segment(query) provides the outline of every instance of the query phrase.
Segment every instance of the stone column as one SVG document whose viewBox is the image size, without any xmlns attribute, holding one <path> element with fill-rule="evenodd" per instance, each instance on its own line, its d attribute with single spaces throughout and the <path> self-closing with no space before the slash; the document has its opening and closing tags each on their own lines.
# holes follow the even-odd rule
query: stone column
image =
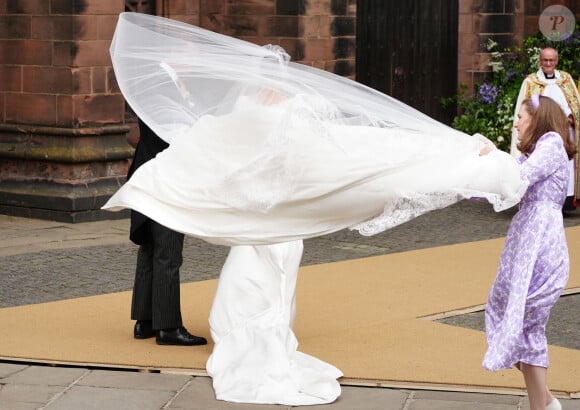
<svg viewBox="0 0 580 410">
<path fill-rule="evenodd" d="M 109 48 L 119 12 L 124 11 L 124 2 L 120 0 L 85 0 L 81 1 L 59 0 L 0 0 L 0 213 L 70 222 L 79 222 L 106 218 L 123 217 L 128 213 L 109 213 L 99 209 L 124 181 L 133 150 L 125 138 L 128 128 L 124 123 L 124 100 L 115 81 L 109 54 Z"/>
</svg>

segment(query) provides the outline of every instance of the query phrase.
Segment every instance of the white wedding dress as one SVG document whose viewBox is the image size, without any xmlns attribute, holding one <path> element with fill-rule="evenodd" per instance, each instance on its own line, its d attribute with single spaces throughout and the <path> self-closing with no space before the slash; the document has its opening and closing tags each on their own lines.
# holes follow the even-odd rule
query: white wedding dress
<svg viewBox="0 0 580 410">
<path fill-rule="evenodd" d="M 484 140 L 457 132 L 384 95 L 346 79 L 286 61 L 280 49 L 260 47 L 166 19 L 131 13 L 121 14 L 111 50 L 117 81 L 134 111 L 171 145 L 154 159 L 141 166 L 103 207 L 110 210 L 133 209 L 172 229 L 215 243 L 233 246 L 221 273 L 210 316 L 210 328 L 215 345 L 207 366 L 218 399 L 236 402 L 300 405 L 330 403 L 340 395 L 339 369 L 298 351 L 298 342 L 292 330 L 296 277 L 302 253 L 302 239 L 327 234 L 345 228 L 355 229 L 364 235 L 376 234 L 434 209 L 445 207 L 465 198 L 487 199 L 498 211 L 516 204 L 525 190 L 515 158 L 496 150 L 485 156 L 478 155 Z"/>
<path fill-rule="evenodd" d="M 488 197 L 500 206 L 515 203 L 519 197 L 519 174 L 515 161 L 506 153 L 497 151 L 479 157 L 480 140 L 465 136 L 424 135 L 405 130 L 328 124 L 323 137 L 305 121 L 288 121 L 283 118 L 306 103 L 303 98 L 266 106 L 245 98 L 228 115 L 203 117 L 188 132 L 174 138 L 169 148 L 141 167 L 104 207 L 109 209 L 132 208 L 175 230 L 215 243 L 233 245 L 220 277 L 210 316 L 210 326 L 215 346 L 207 365 L 218 399 L 248 403 L 276 403 L 290 405 L 322 404 L 334 401 L 341 392 L 336 379 L 342 375 L 335 367 L 297 351 L 298 343 L 292 329 L 296 276 L 302 252 L 302 238 L 317 236 L 350 227 L 372 235 L 430 210 L 447 206 L 465 197 Z M 279 127 L 282 121 L 287 126 L 287 139 L 282 146 L 265 149 L 268 154 L 260 159 L 273 128 Z M 257 161 L 269 164 L 256 170 L 253 166 Z M 246 143 L 237 145 L 238 138 Z"/>
<path fill-rule="evenodd" d="M 353 126 L 328 121 L 315 123 L 302 116 L 306 105 L 315 110 L 315 101 L 308 97 L 298 96 L 272 105 L 265 105 L 243 96 L 230 113 L 219 116 L 208 115 L 199 119 L 193 127 L 173 136 L 171 145 L 154 159 L 141 166 L 133 176 L 106 204 L 105 209 L 132 208 L 175 230 L 215 243 L 229 245 L 251 245 L 277 243 L 323 235 L 349 227 L 368 235 L 376 234 L 426 212 L 447 206 L 464 198 L 486 197 L 501 210 L 518 202 L 521 186 L 517 164 L 507 153 L 496 151 L 480 157 L 481 140 L 461 134 L 423 133 L 412 129 Z"/>
<path fill-rule="evenodd" d="M 294 241 L 279 244 L 255 246 L 236 246 L 232 248 L 220 275 L 220 279 L 210 314 L 210 327 L 215 346 L 207 364 L 208 374 L 212 377 L 217 398 L 236 402 L 271 403 L 294 405 L 323 404 L 334 401 L 340 395 L 340 387 L 336 379 L 343 375 L 337 368 L 313 357 L 297 351 L 298 342 L 292 330 L 295 313 L 295 289 L 299 264 L 302 253 L 302 241 Z"/>
</svg>

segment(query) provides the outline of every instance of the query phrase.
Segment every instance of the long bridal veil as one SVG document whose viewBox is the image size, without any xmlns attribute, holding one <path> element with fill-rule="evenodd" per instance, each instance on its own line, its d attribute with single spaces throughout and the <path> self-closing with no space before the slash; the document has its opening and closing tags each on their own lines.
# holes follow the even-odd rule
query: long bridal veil
<svg viewBox="0 0 580 410">
<path fill-rule="evenodd" d="M 321 235 L 348 227 L 367 235 L 375 234 L 424 213 L 470 197 L 487 198 L 498 211 L 514 205 L 524 191 L 517 165 L 501 151 L 479 158 L 480 140 L 457 131 L 388 96 L 356 82 L 315 68 L 290 62 L 287 54 L 278 46 L 260 46 L 168 19 L 136 13 L 121 13 L 111 48 L 112 61 L 120 89 L 133 110 L 162 138 L 171 144 L 170 148 L 145 166 L 104 206 L 109 209 L 133 208 L 176 230 L 214 242 L 231 245 L 277 243 Z"/>
<path fill-rule="evenodd" d="M 103 208 L 113 210 L 132 208 L 172 229 L 212 242 L 233 246 L 219 279 L 218 289 L 210 313 L 210 327 L 215 346 L 206 366 L 218 399 L 241 402 L 299 405 L 328 403 L 338 398 L 340 371 L 332 365 L 297 351 L 297 339 L 293 332 L 296 277 L 302 252 L 302 239 L 326 234 L 348 227 L 366 235 L 376 234 L 434 209 L 445 207 L 464 198 L 485 198 L 499 211 L 517 203 L 525 189 L 515 159 L 497 150 L 485 156 L 478 155 L 485 141 L 456 131 L 390 97 L 355 82 L 318 69 L 290 62 L 288 54 L 278 46 L 259 46 L 168 19 L 140 14 L 122 13 L 110 49 L 119 88 L 136 114 L 170 145 L 154 159 L 141 166 Z"/>
</svg>

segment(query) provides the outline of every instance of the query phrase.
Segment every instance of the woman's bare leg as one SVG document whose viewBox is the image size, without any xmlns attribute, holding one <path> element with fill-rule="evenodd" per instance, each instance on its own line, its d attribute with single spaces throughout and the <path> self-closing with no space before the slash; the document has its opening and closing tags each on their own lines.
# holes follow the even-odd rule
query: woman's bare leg
<svg viewBox="0 0 580 410">
<path fill-rule="evenodd" d="M 545 410 L 547 405 L 550 403 L 553 398 L 547 387 L 546 380 L 547 382 L 547 369 L 543 367 L 535 366 L 524 363 L 520 363 L 520 368 L 523 373 L 530 403 L 530 410 Z"/>
</svg>

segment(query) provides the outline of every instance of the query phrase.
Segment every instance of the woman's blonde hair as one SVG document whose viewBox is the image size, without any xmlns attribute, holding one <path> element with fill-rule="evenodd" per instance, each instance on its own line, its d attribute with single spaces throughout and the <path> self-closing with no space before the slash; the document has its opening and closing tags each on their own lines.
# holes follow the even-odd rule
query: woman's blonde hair
<svg viewBox="0 0 580 410">
<path fill-rule="evenodd" d="M 572 159 L 577 150 L 574 143 L 569 139 L 569 122 L 561 108 L 553 99 L 543 96 L 534 96 L 531 98 L 527 98 L 522 102 L 522 106 L 531 117 L 531 123 L 524 135 L 519 136 L 518 150 L 527 155 L 531 154 L 535 148 L 537 142 L 540 137 L 549 132 L 556 132 L 562 137 L 567 154 L 569 159 Z"/>
</svg>

